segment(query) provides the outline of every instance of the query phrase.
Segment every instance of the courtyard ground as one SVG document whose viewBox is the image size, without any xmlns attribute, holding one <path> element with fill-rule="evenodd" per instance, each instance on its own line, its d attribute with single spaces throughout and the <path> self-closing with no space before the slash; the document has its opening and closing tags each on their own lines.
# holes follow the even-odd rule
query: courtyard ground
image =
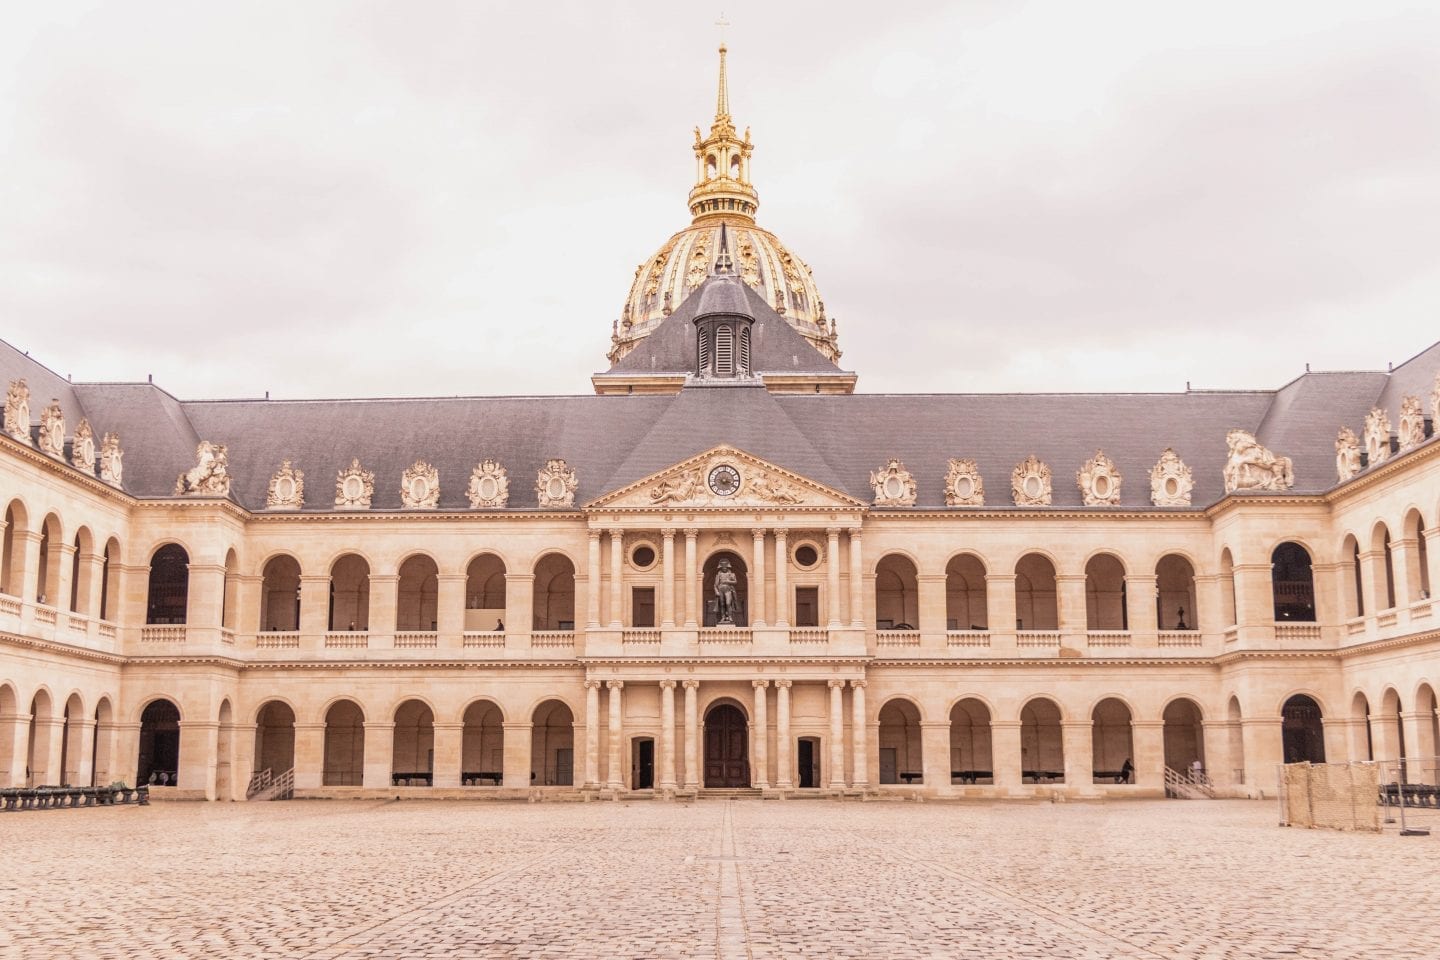
<svg viewBox="0 0 1440 960">
<path fill-rule="evenodd" d="M 1275 802 L 958 803 L 706 800 L 692 804 L 644 802 L 524 803 L 310 801 L 264 804 L 180 804 L 0 814 L 0 955 L 31 960 L 67 957 L 468 958 L 1064 958 L 1435 958 L 1440 907 L 1440 837 L 1408 838 L 1278 828 Z"/>
</svg>

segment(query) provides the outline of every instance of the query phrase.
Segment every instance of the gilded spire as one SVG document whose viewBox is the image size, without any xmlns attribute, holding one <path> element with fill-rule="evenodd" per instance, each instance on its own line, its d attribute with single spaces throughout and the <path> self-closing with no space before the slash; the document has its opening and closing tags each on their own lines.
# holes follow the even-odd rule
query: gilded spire
<svg viewBox="0 0 1440 960">
<path fill-rule="evenodd" d="M 727 48 L 723 41 L 719 47 L 719 67 L 715 117 L 707 136 L 703 137 L 696 127 L 694 149 L 697 165 L 696 183 L 689 196 L 689 205 L 695 222 L 724 218 L 753 223 L 759 197 L 750 182 L 750 159 L 753 148 L 747 130 L 743 138 L 738 135 L 730 114 L 727 66 Z"/>
<path fill-rule="evenodd" d="M 728 86 L 726 71 L 726 61 L 727 49 L 723 41 L 719 47 L 719 76 L 717 97 L 716 116 L 717 125 L 723 120 L 729 120 L 729 109 Z"/>
</svg>

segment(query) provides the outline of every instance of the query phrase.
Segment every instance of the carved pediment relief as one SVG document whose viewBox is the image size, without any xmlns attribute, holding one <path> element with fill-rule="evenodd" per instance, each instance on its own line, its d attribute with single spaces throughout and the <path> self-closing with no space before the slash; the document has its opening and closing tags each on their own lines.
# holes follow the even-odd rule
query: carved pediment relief
<svg viewBox="0 0 1440 960">
<path fill-rule="evenodd" d="M 433 509 L 437 507 L 440 493 L 440 488 L 437 468 L 425 461 L 417 461 L 403 472 L 401 482 L 401 498 L 403 507 L 415 509 Z"/>
<path fill-rule="evenodd" d="M 24 378 L 10 382 L 7 391 L 4 413 L 4 429 L 8 435 L 19 442 L 27 444 L 31 443 L 30 432 L 30 390 Z"/>
<path fill-rule="evenodd" d="M 587 507 L 612 509 L 731 508 L 736 507 L 770 509 L 789 507 L 828 507 L 851 510 L 864 505 L 840 492 L 729 446 L 720 446 L 592 501 Z"/>
<path fill-rule="evenodd" d="M 83 419 L 77 424 L 73 439 L 71 461 L 74 466 L 90 474 L 94 474 L 97 454 L 93 431 L 87 419 Z"/>
<path fill-rule="evenodd" d="M 1167 448 L 1151 470 L 1152 504 L 1156 506 L 1189 506 L 1192 501 L 1193 482 L 1192 471 L 1172 448 Z"/>
<path fill-rule="evenodd" d="M 542 508 L 568 508 L 574 506 L 574 495 L 578 485 L 576 473 L 564 459 L 555 458 L 547 461 L 546 466 L 538 471 L 536 486 L 538 505 Z"/>
<path fill-rule="evenodd" d="M 1366 415 L 1364 429 L 1364 442 L 1368 460 L 1368 466 L 1373 467 L 1384 461 L 1390 455 L 1390 439 L 1391 425 L 1385 409 L 1375 407 Z"/>
<path fill-rule="evenodd" d="M 201 496 L 228 496 L 230 488 L 230 477 L 228 473 L 228 453 L 226 445 L 202 440 L 196 449 L 197 464 L 188 471 L 178 476 L 174 492 L 176 496 L 184 495 Z"/>
<path fill-rule="evenodd" d="M 1226 493 L 1241 490 L 1282 491 L 1293 486 L 1294 480 L 1292 460 L 1288 457 L 1278 457 L 1258 442 L 1254 435 L 1242 429 L 1232 429 L 1227 434 L 1228 460 L 1223 472 Z"/>
<path fill-rule="evenodd" d="M 336 509 L 368 509 L 371 505 L 374 489 L 374 473 L 363 469 L 358 459 L 352 459 L 351 465 L 337 473 L 335 504 Z"/>
<path fill-rule="evenodd" d="M 1398 428 L 1400 450 L 1407 450 L 1424 442 L 1425 438 L 1424 427 L 1424 416 L 1420 397 L 1413 396 L 1403 396 Z"/>
<path fill-rule="evenodd" d="M 1362 470 L 1360 442 L 1354 431 L 1347 426 L 1342 426 L 1339 430 L 1335 443 L 1337 476 L 1340 483 L 1349 480 Z"/>
<path fill-rule="evenodd" d="M 1050 505 L 1052 501 L 1051 469 L 1032 454 L 1024 461 L 1017 465 L 1012 472 L 1012 496 L 1015 504 L 1021 506 L 1031 506 Z"/>
<path fill-rule="evenodd" d="M 974 459 L 953 459 L 948 460 L 948 469 L 945 479 L 945 497 L 947 506 L 984 506 L 984 489 L 983 480 Z"/>
<path fill-rule="evenodd" d="M 1084 504 L 1090 506 L 1119 504 L 1122 477 L 1114 462 L 1100 449 L 1076 474 L 1076 482 L 1082 494 Z"/>
<path fill-rule="evenodd" d="M 473 469 L 467 493 L 472 509 L 493 509 L 508 506 L 508 476 L 506 470 L 498 461 L 488 458 L 483 460 Z"/>
<path fill-rule="evenodd" d="M 110 432 L 103 437 L 100 455 L 100 472 L 101 480 L 116 487 L 121 487 L 123 482 L 123 453 L 118 434 Z"/>
<path fill-rule="evenodd" d="M 52 399 L 51 403 L 42 411 L 38 437 L 38 446 L 41 451 L 57 458 L 63 458 L 65 434 L 65 421 L 62 409 L 57 399 Z"/>
<path fill-rule="evenodd" d="M 271 509 L 300 509 L 304 502 L 304 472 L 294 468 L 291 460 L 283 460 L 279 469 L 271 478 L 267 493 L 266 508 Z"/>
<path fill-rule="evenodd" d="M 874 491 L 874 505 L 879 506 L 911 506 L 915 504 L 917 493 L 916 482 L 900 460 L 891 458 L 881 470 L 870 472 L 870 483 Z"/>
</svg>

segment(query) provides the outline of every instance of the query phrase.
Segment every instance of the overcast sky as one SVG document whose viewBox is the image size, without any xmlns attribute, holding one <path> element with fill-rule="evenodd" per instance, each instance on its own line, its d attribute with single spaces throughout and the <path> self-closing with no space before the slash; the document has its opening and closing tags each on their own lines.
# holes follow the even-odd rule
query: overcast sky
<svg viewBox="0 0 1440 960">
<path fill-rule="evenodd" d="M 681 3 L 109 3 L 7 3 L 0 38 L 0 336 L 75 380 L 145 379 L 186 398 L 271 395 L 285 397 L 589 392 L 636 266 L 688 222 L 692 129 L 713 116 L 718 6 Z M 1304 368 L 1384 368 L 1440 340 L 1440 4 L 1381 1 L 789 4 L 726 1 L 733 116 L 753 130 L 760 221 L 811 266 L 862 391 L 1182 390 L 1185 386 L 1274 388 Z"/>
</svg>

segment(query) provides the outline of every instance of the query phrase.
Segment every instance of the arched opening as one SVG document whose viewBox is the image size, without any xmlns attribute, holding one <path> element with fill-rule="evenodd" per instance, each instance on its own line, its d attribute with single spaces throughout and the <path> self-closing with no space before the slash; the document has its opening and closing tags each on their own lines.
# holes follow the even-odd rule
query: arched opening
<svg viewBox="0 0 1440 960">
<path fill-rule="evenodd" d="M 1315 611 L 1312 560 L 1308 551 L 1302 545 L 1287 541 L 1276 547 L 1272 554 L 1272 589 L 1275 621 L 1315 622 L 1316 617 Z"/>
<path fill-rule="evenodd" d="M 1048 558 L 1038 554 L 1027 554 L 1017 563 L 1015 584 L 1016 598 L 1016 630 L 1058 630 L 1058 605 L 1054 565 Z"/>
<path fill-rule="evenodd" d="M 1157 622 L 1161 630 L 1199 630 L 1199 625 L 1193 566 L 1187 558 L 1177 554 L 1170 554 L 1161 558 L 1156 566 L 1157 588 Z"/>
<path fill-rule="evenodd" d="M 112 537 L 106 544 L 103 560 L 99 615 L 102 620 L 114 621 L 113 605 L 118 594 L 118 582 L 120 558 L 119 541 Z"/>
<path fill-rule="evenodd" d="M 137 772 L 137 782 L 161 786 L 175 786 L 178 778 L 180 737 L 180 713 L 176 704 L 167 699 L 161 698 L 148 703 L 141 715 Z"/>
<path fill-rule="evenodd" d="M 1404 522 L 1404 538 L 1407 550 L 1411 552 L 1413 560 L 1408 566 L 1406 590 L 1406 599 L 1409 604 L 1431 597 L 1431 585 L 1424 523 L 1419 510 L 1413 509 L 1407 513 Z"/>
<path fill-rule="evenodd" d="M 704 563 L 702 585 L 704 604 L 703 626 L 710 627 L 721 625 L 741 627 L 748 626 L 748 568 L 744 560 L 734 551 L 722 551 L 711 555 Z M 717 594 L 717 583 L 724 589 Z M 721 577 L 723 565 L 727 576 Z"/>
<path fill-rule="evenodd" d="M 17 499 L 7 507 L 5 515 L 5 524 L 3 532 L 3 558 L 0 558 L 0 591 L 12 596 L 19 596 L 23 588 L 24 535 L 27 531 L 26 523 L 27 515 L 23 506 Z"/>
<path fill-rule="evenodd" d="M 1415 708 L 1418 714 L 1417 731 L 1419 740 L 1413 752 L 1417 760 L 1410 767 L 1411 779 L 1434 785 L 1440 782 L 1437 767 L 1440 762 L 1440 717 L 1436 717 L 1437 699 L 1433 687 L 1423 682 L 1416 691 Z"/>
<path fill-rule="evenodd" d="M 270 559 L 263 567 L 260 620 L 262 632 L 299 631 L 301 602 L 300 579 L 301 569 L 297 560 L 287 555 L 279 555 Z"/>
<path fill-rule="evenodd" d="M 113 708 L 108 698 L 102 697 L 98 703 L 94 714 L 95 726 L 92 735 L 92 761 L 90 786 L 108 785 L 113 782 L 112 770 L 113 760 L 112 754 L 113 744 Z"/>
<path fill-rule="evenodd" d="M 1364 616 L 1364 599 L 1362 565 L 1358 540 L 1351 534 L 1345 539 L 1342 549 L 1342 554 L 1351 566 L 1351 575 L 1345 578 L 1346 584 L 1343 597 L 1347 619 Z"/>
<path fill-rule="evenodd" d="M 740 179 L 741 161 L 739 155 L 731 155 L 729 159 L 729 175 L 731 179 Z"/>
<path fill-rule="evenodd" d="M 82 701 L 78 693 L 69 696 L 64 709 L 61 735 L 60 784 L 68 786 L 77 786 L 82 784 L 81 762 L 85 753 L 84 732 L 84 720 L 85 713 Z"/>
<path fill-rule="evenodd" d="M 238 595 L 240 579 L 238 557 L 235 550 L 232 548 L 227 551 L 225 561 L 221 613 L 221 624 L 223 629 L 233 632 L 236 628 L 239 609 Z M 297 627 L 298 625 L 298 611 L 299 591 L 297 574 L 295 600 L 297 607 Z"/>
<path fill-rule="evenodd" d="M 539 704 L 532 715 L 531 772 L 531 785 L 560 786 L 573 786 L 574 716 L 568 705 L 561 701 L 552 699 Z"/>
<path fill-rule="evenodd" d="M 31 703 L 28 736 L 26 773 L 26 786 L 58 785 L 58 777 L 49 769 L 50 739 L 53 734 L 51 722 L 53 707 L 49 693 L 43 689 L 36 692 Z"/>
<path fill-rule="evenodd" d="M 216 745 L 215 798 L 221 800 L 232 800 L 233 741 L 234 732 L 233 711 L 229 698 L 222 700 L 217 719 Z"/>
<path fill-rule="evenodd" d="M 952 783 L 994 783 L 990 710 L 984 703 L 974 698 L 967 698 L 956 703 L 950 713 L 950 775 Z"/>
<path fill-rule="evenodd" d="M 1064 782 L 1064 759 L 1060 709 L 1057 704 L 1048 698 L 1041 697 L 1029 701 L 1021 710 L 1021 750 L 1022 782 L 1035 783 Z"/>
<path fill-rule="evenodd" d="M 1222 614 L 1226 626 L 1235 626 L 1237 622 L 1237 614 L 1233 558 L 1228 548 L 1222 551 L 1220 566 L 1221 575 L 1220 580 L 1222 599 Z"/>
<path fill-rule="evenodd" d="M 328 629 L 333 632 L 368 632 L 370 570 L 367 560 L 355 554 L 347 554 L 338 558 L 331 566 Z"/>
<path fill-rule="evenodd" d="M 532 604 L 533 629 L 541 631 L 574 631 L 575 580 L 573 562 L 563 554 L 550 553 L 542 557 L 535 565 Z M 598 584 L 591 584 L 589 589 L 598 589 Z"/>
<path fill-rule="evenodd" d="M 1243 731 L 1243 719 L 1238 698 L 1231 696 L 1227 706 L 1227 719 L 1229 752 L 1233 768 L 1233 779 L 1236 784 L 1245 784 L 1245 751 Z"/>
<path fill-rule="evenodd" d="M 63 554 L 60 521 L 54 513 L 47 515 L 41 526 L 41 538 L 39 546 L 38 577 L 35 602 L 41 605 L 60 606 L 64 599 L 55 595 L 60 586 L 60 573 Z"/>
<path fill-rule="evenodd" d="M 172 543 L 161 547 L 152 555 L 148 580 L 146 624 L 185 624 L 187 614 L 189 557 L 184 548 L 177 544 Z"/>
<path fill-rule="evenodd" d="M 433 786 L 433 766 L 434 744 L 433 711 L 423 701 L 412 699 L 404 701 L 396 710 L 394 717 L 391 784 L 405 786 Z"/>
<path fill-rule="evenodd" d="M 1097 703 L 1092 712 L 1092 769 L 1094 782 L 1121 784 L 1134 782 L 1134 749 L 1131 711 L 1124 702 L 1116 698 L 1107 698 Z"/>
<path fill-rule="evenodd" d="M 914 703 L 905 699 L 893 699 L 884 704 L 879 713 L 879 780 L 880 784 L 923 783 L 923 757 L 920 713 Z"/>
<path fill-rule="evenodd" d="M 427 555 L 419 554 L 410 557 L 401 564 L 399 571 L 397 605 L 397 629 L 401 631 L 436 631 L 438 618 L 438 567 L 435 561 Z"/>
<path fill-rule="evenodd" d="M 295 716 L 291 707 L 282 701 L 272 700 L 264 704 L 257 714 L 254 751 L 254 768 L 257 773 L 268 770 L 276 777 L 294 768 L 295 732 Z"/>
<path fill-rule="evenodd" d="M 988 616 L 988 598 L 985 566 L 977 556 L 964 554 L 949 559 L 946 569 L 946 614 L 948 630 L 985 630 L 989 629 Z"/>
<path fill-rule="evenodd" d="M 333 704 L 326 712 L 322 783 L 326 786 L 360 786 L 363 782 L 365 729 L 363 713 L 359 705 L 350 700 L 340 700 Z"/>
<path fill-rule="evenodd" d="M 1165 708 L 1163 715 L 1164 727 L 1164 753 L 1166 766 L 1183 774 L 1201 775 L 1205 773 L 1204 731 L 1201 710 L 1192 699 L 1180 698 L 1170 702 Z"/>
<path fill-rule="evenodd" d="M 494 554 L 482 554 L 471 560 L 467 568 L 465 631 L 503 631 L 506 597 L 506 569 L 502 560 Z"/>
<path fill-rule="evenodd" d="M 1091 558 L 1086 565 L 1087 630 L 1117 631 L 1129 629 L 1126 599 L 1125 568 L 1118 558 L 1110 554 L 1100 554 Z"/>
<path fill-rule="evenodd" d="M 491 701 L 479 700 L 469 705 L 463 716 L 462 745 L 462 786 L 501 786 L 503 781 L 503 765 L 504 743 L 503 715 L 499 707 Z"/>
<path fill-rule="evenodd" d="M 1288 763 L 1304 762 L 1325 763 L 1325 749 L 1321 708 L 1315 700 L 1307 695 L 1297 694 L 1287 700 L 1282 709 L 1282 728 L 1283 762 Z"/>
<path fill-rule="evenodd" d="M 7 718 L 18 717 L 18 697 L 15 689 L 10 683 L 0 683 L 0 730 L 5 734 L 0 736 L 0 785 L 11 787 L 23 786 L 23 782 L 13 782 L 15 739 L 11 732 L 10 722 Z"/>
<path fill-rule="evenodd" d="M 876 568 L 875 589 L 876 630 L 914 630 L 919 621 L 918 610 L 918 577 L 915 565 L 909 558 L 899 554 L 891 554 L 881 558 Z"/>
<path fill-rule="evenodd" d="M 1403 719 L 1403 706 L 1398 693 L 1393 687 L 1388 687 L 1383 694 L 1376 725 L 1378 734 L 1380 759 L 1392 761 L 1406 759 L 1407 755 Z"/>
<path fill-rule="evenodd" d="M 1368 699 L 1363 692 L 1357 692 L 1352 700 L 1351 717 L 1351 758 L 1356 760 L 1371 761 L 1375 760 L 1373 742 L 1370 729 L 1370 711 Z"/>
<path fill-rule="evenodd" d="M 73 546 L 70 583 L 71 585 L 68 608 L 71 612 L 87 616 L 93 615 L 93 611 L 89 609 L 91 592 L 94 548 L 93 536 L 88 528 L 82 526 L 77 533 Z"/>
<path fill-rule="evenodd" d="M 707 179 L 715 179 L 717 172 L 717 161 L 715 155 L 709 153 L 705 159 L 705 170 Z"/>
<path fill-rule="evenodd" d="M 1371 551 L 1375 555 L 1373 591 L 1377 608 L 1387 611 L 1396 607 L 1396 596 L 1392 550 L 1388 528 L 1383 522 L 1377 524 L 1372 533 Z"/>
<path fill-rule="evenodd" d="M 711 706 L 704 718 L 704 786 L 708 788 L 743 788 L 751 785 L 748 755 L 748 724 L 745 716 L 735 704 L 722 702 Z"/>
</svg>

